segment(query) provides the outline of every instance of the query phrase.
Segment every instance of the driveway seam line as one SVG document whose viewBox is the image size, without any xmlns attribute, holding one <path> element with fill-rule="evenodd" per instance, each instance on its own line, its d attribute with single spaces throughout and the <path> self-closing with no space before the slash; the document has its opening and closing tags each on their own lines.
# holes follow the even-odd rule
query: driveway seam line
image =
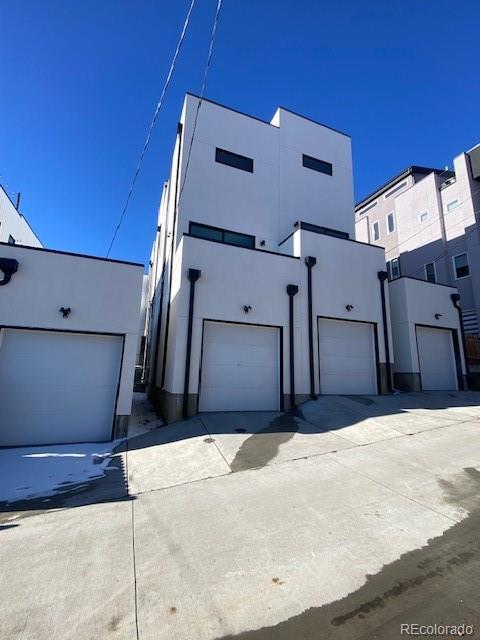
<svg viewBox="0 0 480 640">
<path fill-rule="evenodd" d="M 134 498 L 130 493 L 129 480 L 128 465 L 129 443 L 128 436 L 127 434 L 126 442 L 125 459 L 127 490 L 127 496 L 130 496 L 131 500 L 131 525 L 132 547 L 132 561 L 133 575 L 134 597 L 134 604 L 135 626 L 136 640 L 139 640 L 138 611 L 138 601 L 137 578 L 136 564 L 135 541 L 135 527 Z"/>
<path fill-rule="evenodd" d="M 200 414 L 199 413 L 197 417 L 203 426 L 206 432 L 213 441 L 213 443 L 230 470 L 230 473 L 234 473 L 230 465 L 222 452 L 218 446 L 215 438 L 212 437 L 212 435 L 203 421 Z M 225 474 L 223 475 L 227 475 L 229 474 Z"/>
</svg>

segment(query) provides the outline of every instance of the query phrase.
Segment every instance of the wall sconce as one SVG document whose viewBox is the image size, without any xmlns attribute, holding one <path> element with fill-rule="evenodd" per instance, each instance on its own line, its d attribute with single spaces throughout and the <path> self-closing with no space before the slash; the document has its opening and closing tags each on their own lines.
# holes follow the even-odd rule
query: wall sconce
<svg viewBox="0 0 480 640">
<path fill-rule="evenodd" d="M 348 303 L 345 307 L 347 311 L 351 311 L 354 307 L 353 305 L 349 304 Z"/>
<path fill-rule="evenodd" d="M 253 308 L 249 305 L 244 305 L 243 308 L 244 311 L 247 315 L 252 309 Z"/>
<path fill-rule="evenodd" d="M 260 242 L 260 246 L 263 247 L 264 247 L 266 243 L 265 244 L 265 240 L 261 240 Z"/>
<path fill-rule="evenodd" d="M 442 317 L 442 314 L 438 313 L 435 313 L 434 317 L 438 320 Z"/>
<path fill-rule="evenodd" d="M 4 258 L 0 258 L 0 287 L 9 283 L 13 274 L 17 272 L 18 268 L 18 261 L 14 259 Z"/>
<path fill-rule="evenodd" d="M 59 313 L 61 313 L 63 317 L 64 318 L 68 318 L 71 312 L 71 308 L 69 307 L 62 307 L 59 309 Z"/>
</svg>

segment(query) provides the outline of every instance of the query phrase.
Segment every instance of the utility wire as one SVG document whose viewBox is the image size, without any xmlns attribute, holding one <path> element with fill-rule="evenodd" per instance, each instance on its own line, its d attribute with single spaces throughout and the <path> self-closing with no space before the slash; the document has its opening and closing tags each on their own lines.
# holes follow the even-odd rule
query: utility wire
<svg viewBox="0 0 480 640">
<path fill-rule="evenodd" d="M 177 203 L 176 205 L 178 209 L 183 191 L 185 186 L 191 155 L 195 135 L 196 131 L 199 112 L 203 101 L 206 88 L 207 80 L 214 48 L 217 28 L 219 20 L 223 0 L 218 0 L 211 34 L 210 43 L 201 89 L 199 100 L 197 104 L 192 132 L 185 167 L 184 177 L 180 189 Z"/>
<path fill-rule="evenodd" d="M 130 187 L 119 221 L 116 227 L 107 252 L 106 257 L 108 258 L 113 245 L 126 213 L 142 166 L 145 154 L 149 145 L 159 112 L 162 106 L 163 101 L 171 80 L 179 53 L 185 37 L 189 23 L 191 14 L 195 4 L 196 0 L 192 0 L 187 13 L 183 27 L 170 67 L 161 95 L 156 107 L 139 159 Z"/>
</svg>

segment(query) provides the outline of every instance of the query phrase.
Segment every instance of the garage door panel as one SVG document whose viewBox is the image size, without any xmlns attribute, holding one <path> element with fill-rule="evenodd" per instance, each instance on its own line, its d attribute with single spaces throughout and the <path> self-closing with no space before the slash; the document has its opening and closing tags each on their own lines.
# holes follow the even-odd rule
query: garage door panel
<svg viewBox="0 0 480 640">
<path fill-rule="evenodd" d="M 0 425 L 0 446 L 10 446 L 110 440 L 121 364 L 122 337 L 49 331 L 36 331 L 9 329 L 1 331 L 0 352 L 0 406 L 2 410 L 2 419 Z"/>
<path fill-rule="evenodd" d="M 377 394 L 374 329 L 372 324 L 347 321 L 318 318 L 319 346 L 320 388 L 321 394 Z"/>
<path fill-rule="evenodd" d="M 417 326 L 416 330 L 420 372 L 422 388 L 424 390 L 458 390 L 458 385 L 456 373 L 455 356 L 453 346 L 452 334 L 451 330 Z"/>
<path fill-rule="evenodd" d="M 205 322 L 204 333 L 199 411 L 271 410 L 279 409 L 279 329 L 249 325 L 242 325 Z"/>
</svg>

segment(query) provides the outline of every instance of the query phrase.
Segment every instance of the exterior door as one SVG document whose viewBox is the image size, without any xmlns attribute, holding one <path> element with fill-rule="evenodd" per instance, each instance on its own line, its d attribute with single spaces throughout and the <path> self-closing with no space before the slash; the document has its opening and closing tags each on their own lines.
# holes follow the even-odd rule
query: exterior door
<svg viewBox="0 0 480 640">
<path fill-rule="evenodd" d="M 416 328 L 419 362 L 422 390 L 458 390 L 454 351 L 451 330 L 443 329 L 416 326 Z"/>
</svg>

